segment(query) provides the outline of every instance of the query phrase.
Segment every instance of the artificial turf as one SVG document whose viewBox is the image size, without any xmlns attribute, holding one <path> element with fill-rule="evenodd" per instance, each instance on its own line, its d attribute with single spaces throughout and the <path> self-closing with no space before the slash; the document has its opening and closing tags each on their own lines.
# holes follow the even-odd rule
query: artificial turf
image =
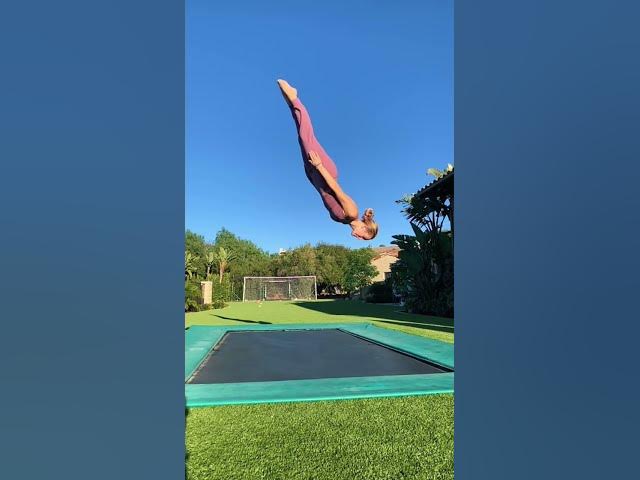
<svg viewBox="0 0 640 480">
<path fill-rule="evenodd" d="M 187 472 L 189 480 L 211 480 L 220 479 L 249 480 L 265 479 L 274 480 L 356 480 L 453 479 L 453 394 L 428 396 L 338 401 L 196 408 L 188 411 L 186 432 Z M 397 313 L 398 307 L 374 305 L 346 301 L 287 302 L 232 304 L 225 309 L 186 314 L 186 325 L 207 325 L 270 323 L 374 322 L 379 326 L 453 342 L 452 320 Z"/>
<path fill-rule="evenodd" d="M 212 310 L 186 314 L 186 326 L 195 325 L 232 325 L 306 323 L 332 323 L 371 322 L 380 327 L 394 329 L 417 335 L 421 335 L 453 344 L 453 319 L 402 313 L 399 306 L 370 304 L 356 301 L 338 300 L 323 300 L 311 302 L 266 302 L 262 303 L 250 302 L 234 302 L 224 309 Z"/>
<path fill-rule="evenodd" d="M 188 475 L 191 480 L 233 479 L 238 480 L 275 479 L 290 480 L 344 480 L 367 479 L 378 480 L 425 479 L 453 479 L 453 395 L 403 398 L 222 407 L 190 410 L 187 420 Z"/>
</svg>

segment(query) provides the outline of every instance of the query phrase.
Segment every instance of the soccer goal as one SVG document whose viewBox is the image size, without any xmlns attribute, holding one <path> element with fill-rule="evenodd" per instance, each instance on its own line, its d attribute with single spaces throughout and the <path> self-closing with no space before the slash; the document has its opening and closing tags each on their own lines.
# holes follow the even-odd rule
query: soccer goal
<svg viewBox="0 0 640 480">
<path fill-rule="evenodd" d="M 244 277 L 243 292 L 243 301 L 290 300 L 317 300 L 317 285 L 315 276 L 292 276 L 288 277 Z"/>
</svg>

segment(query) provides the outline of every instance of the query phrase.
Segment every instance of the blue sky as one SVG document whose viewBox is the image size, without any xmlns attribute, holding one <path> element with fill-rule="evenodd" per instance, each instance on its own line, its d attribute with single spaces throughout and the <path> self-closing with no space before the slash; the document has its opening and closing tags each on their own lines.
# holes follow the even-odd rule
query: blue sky
<svg viewBox="0 0 640 480">
<path fill-rule="evenodd" d="M 414 192 L 432 180 L 425 174 L 429 167 L 444 168 L 453 161 L 453 2 L 444 0 L 363 2 L 359 1 L 285 2 L 237 1 L 225 5 L 209 0 L 187 0 L 186 49 L 186 227 L 212 240 L 219 229 L 223 227 L 269 251 L 323 241 L 354 247 L 388 245 L 392 235 L 411 231 L 395 200 Z M 361 209 L 373 207 L 380 226 L 379 236 L 370 243 L 351 238 L 349 227 L 331 221 L 319 197 L 304 174 L 294 123 L 277 87 L 276 78 L 284 78 L 296 87 L 312 118 L 316 135 L 338 167 L 340 183 Z"/>
</svg>

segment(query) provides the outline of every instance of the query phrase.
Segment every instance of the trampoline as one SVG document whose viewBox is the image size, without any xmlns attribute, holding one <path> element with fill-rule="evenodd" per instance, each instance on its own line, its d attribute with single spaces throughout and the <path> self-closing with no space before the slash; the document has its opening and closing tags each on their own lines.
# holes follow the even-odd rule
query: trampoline
<svg viewBox="0 0 640 480">
<path fill-rule="evenodd" d="M 186 331 L 185 391 L 188 407 L 234 404 L 321 400 L 444 393 L 453 391 L 453 345 L 378 327 L 371 324 L 306 324 L 302 325 L 269 325 L 216 327 L 194 326 Z"/>
</svg>

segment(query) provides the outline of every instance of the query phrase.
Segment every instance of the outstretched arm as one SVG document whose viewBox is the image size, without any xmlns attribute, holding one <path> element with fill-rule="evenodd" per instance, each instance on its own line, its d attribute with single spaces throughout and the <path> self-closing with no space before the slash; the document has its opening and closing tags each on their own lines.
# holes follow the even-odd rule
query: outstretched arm
<svg viewBox="0 0 640 480">
<path fill-rule="evenodd" d="M 358 208 L 354 201 L 344 192 L 336 180 L 324 166 L 321 159 L 317 153 L 313 151 L 309 151 L 309 161 L 316 169 L 325 181 L 328 186 L 334 193 L 344 212 L 346 217 L 354 220 L 358 218 Z"/>
</svg>

